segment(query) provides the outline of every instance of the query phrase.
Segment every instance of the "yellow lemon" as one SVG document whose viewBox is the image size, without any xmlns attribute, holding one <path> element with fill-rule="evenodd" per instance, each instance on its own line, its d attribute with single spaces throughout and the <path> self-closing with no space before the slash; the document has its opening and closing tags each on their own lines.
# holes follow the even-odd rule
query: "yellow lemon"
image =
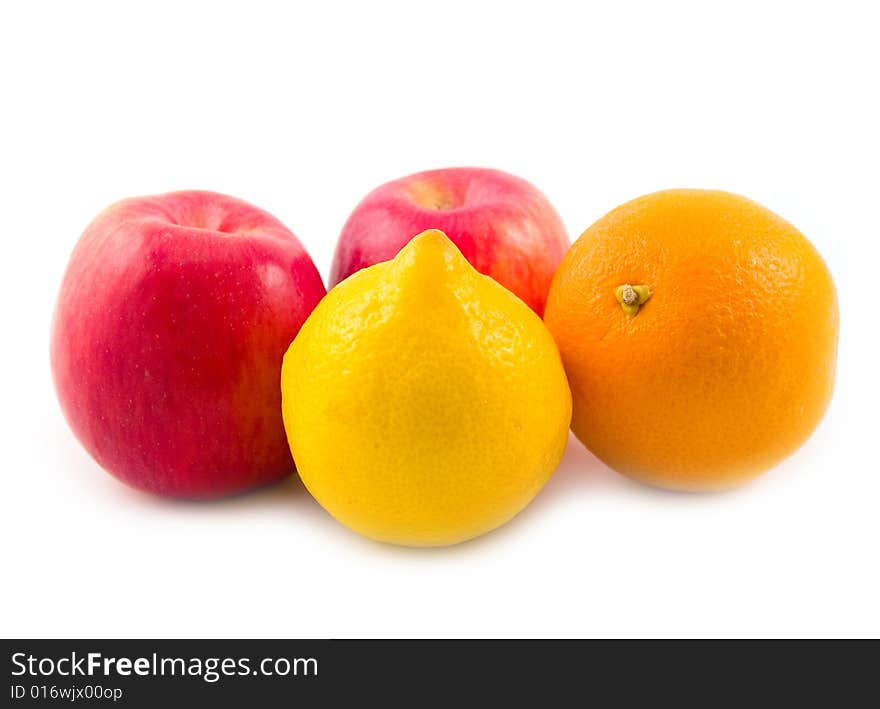
<svg viewBox="0 0 880 709">
<path fill-rule="evenodd" d="M 494 529 L 521 511 L 545 484 L 563 456 L 571 415 L 571 395 L 555 343 L 539 317 L 507 289 L 473 269 L 444 233 L 433 229 L 416 236 L 395 258 L 360 271 L 335 287 L 310 315 L 284 357 L 281 380 L 284 424 L 300 477 L 318 502 L 341 523 L 372 539 L 406 545 L 427 546 L 454 544 Z"/>
</svg>

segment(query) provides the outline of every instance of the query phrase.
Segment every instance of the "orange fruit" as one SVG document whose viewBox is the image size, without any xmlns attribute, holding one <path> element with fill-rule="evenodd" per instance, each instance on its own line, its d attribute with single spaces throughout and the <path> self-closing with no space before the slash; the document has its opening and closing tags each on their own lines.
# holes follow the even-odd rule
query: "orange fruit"
<svg viewBox="0 0 880 709">
<path fill-rule="evenodd" d="M 617 471 L 652 485 L 681 490 L 725 489 L 747 481 L 794 452 L 814 431 L 829 404 L 834 384 L 838 331 L 838 306 L 832 277 L 818 252 L 796 228 L 764 207 L 741 196 L 723 192 L 679 189 L 645 195 L 613 210 L 588 229 L 566 254 L 551 286 L 544 319 L 560 350 L 573 395 L 573 431 L 589 450 Z"/>
</svg>

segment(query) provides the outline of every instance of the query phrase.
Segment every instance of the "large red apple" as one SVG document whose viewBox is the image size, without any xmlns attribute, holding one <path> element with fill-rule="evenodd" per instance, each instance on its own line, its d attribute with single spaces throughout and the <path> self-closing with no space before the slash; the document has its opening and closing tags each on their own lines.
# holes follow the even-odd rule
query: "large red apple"
<svg viewBox="0 0 880 709">
<path fill-rule="evenodd" d="M 71 428 L 96 462 L 133 487 L 164 495 L 203 499 L 231 494 L 278 479 L 294 470 L 281 417 L 280 368 L 284 352 L 326 290 L 315 267 L 299 240 L 273 216 L 238 199 L 210 192 L 187 191 L 121 201 L 105 210 L 88 226 L 74 250 L 62 284 L 52 328 L 51 361 L 58 397 Z"/>
<path fill-rule="evenodd" d="M 517 295 L 537 313 L 542 316 L 551 281 L 569 243 L 566 230 L 558 214 L 544 195 L 527 181 L 497 170 L 477 168 L 452 168 L 422 172 L 387 183 L 374 190 L 358 205 L 345 224 L 338 242 L 331 273 L 331 286 L 363 268 L 392 258 L 416 235 L 433 228 L 443 231 L 477 270 L 493 278 Z"/>
</svg>

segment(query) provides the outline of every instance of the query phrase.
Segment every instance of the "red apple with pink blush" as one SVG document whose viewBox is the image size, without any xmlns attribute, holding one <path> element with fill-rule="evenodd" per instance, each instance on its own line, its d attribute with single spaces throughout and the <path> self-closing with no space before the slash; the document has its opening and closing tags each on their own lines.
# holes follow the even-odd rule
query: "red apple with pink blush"
<svg viewBox="0 0 880 709">
<path fill-rule="evenodd" d="M 330 287 L 362 268 L 391 259 L 415 236 L 429 229 L 438 229 L 444 232 L 477 270 L 491 277 L 513 292 L 537 313 L 542 316 L 551 281 L 570 241 L 561 219 L 546 197 L 528 181 L 497 170 L 481 168 L 450 168 L 422 172 L 387 183 L 375 189 L 358 205 L 345 224 L 338 242 L 331 271 Z"/>
<path fill-rule="evenodd" d="M 65 416 L 78 439 L 100 465 L 127 484 L 157 494 L 189 498 L 209 498 L 236 493 L 280 479 L 294 470 L 282 422 L 279 377 L 282 355 L 326 290 L 313 262 L 293 233 L 270 214 L 241 200 L 211 192 L 185 191 L 120 201 L 102 212 L 86 229 L 75 248 L 64 277 L 54 317 L 51 338 L 51 364 L 57 391 Z"/>
</svg>

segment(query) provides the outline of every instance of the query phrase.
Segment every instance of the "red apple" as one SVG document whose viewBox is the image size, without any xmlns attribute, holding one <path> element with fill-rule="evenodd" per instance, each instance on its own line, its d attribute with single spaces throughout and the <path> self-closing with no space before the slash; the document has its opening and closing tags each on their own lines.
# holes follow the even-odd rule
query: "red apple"
<svg viewBox="0 0 880 709">
<path fill-rule="evenodd" d="M 164 495 L 192 498 L 207 498 L 231 494 L 281 478 L 294 470 L 281 418 L 280 369 L 284 352 L 325 291 L 317 270 L 298 239 L 273 216 L 241 200 L 211 192 L 185 191 L 121 201 L 101 213 L 87 228 L 75 248 L 62 283 L 52 328 L 51 363 L 58 396 L 72 430 L 96 461 L 115 476 L 134 487 Z"/>
<path fill-rule="evenodd" d="M 422 172 L 387 183 L 374 190 L 358 205 L 345 224 L 337 245 L 331 275 L 331 287 L 360 269 L 393 258 L 415 235 L 432 228 L 442 230 L 476 269 L 494 279 L 517 295 L 538 314 L 542 316 L 551 280 L 570 242 L 560 217 L 544 195 L 525 180 L 497 170 L 477 168 L 451 168 Z"/>
</svg>

